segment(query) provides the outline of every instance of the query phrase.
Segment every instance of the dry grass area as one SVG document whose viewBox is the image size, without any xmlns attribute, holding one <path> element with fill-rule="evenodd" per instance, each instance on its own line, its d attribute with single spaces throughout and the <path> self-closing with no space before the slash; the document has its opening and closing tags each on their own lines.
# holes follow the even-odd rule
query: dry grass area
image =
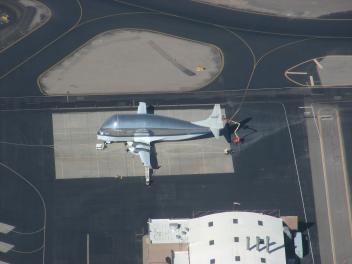
<svg viewBox="0 0 352 264">
<path fill-rule="evenodd" d="M 109 94 L 132 93 L 173 92 L 198 89 L 206 85 L 219 75 L 223 66 L 223 59 L 221 51 L 215 46 L 148 31 L 130 30 L 113 30 L 98 35 L 44 73 L 39 80 L 42 92 L 49 95 L 68 94 Z"/>
</svg>

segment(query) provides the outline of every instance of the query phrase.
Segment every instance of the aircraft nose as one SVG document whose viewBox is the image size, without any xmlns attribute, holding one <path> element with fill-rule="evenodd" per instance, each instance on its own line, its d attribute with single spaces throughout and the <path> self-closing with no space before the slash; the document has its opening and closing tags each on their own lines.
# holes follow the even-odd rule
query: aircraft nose
<svg viewBox="0 0 352 264">
<path fill-rule="evenodd" d="M 115 128 L 119 127 L 118 126 L 118 124 L 117 115 L 114 115 L 112 116 L 107 119 L 106 120 L 102 125 L 100 129 L 101 130 Z"/>
</svg>

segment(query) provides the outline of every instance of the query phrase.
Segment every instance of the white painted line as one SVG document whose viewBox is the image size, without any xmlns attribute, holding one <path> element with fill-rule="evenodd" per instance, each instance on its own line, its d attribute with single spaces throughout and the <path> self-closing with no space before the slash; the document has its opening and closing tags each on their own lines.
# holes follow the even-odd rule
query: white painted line
<svg viewBox="0 0 352 264">
<path fill-rule="evenodd" d="M 317 59 L 313 59 L 313 60 L 319 69 L 323 69 L 323 66 L 319 63 Z"/>
<path fill-rule="evenodd" d="M 313 76 L 311 74 L 309 77 L 310 81 L 310 85 L 313 86 L 315 85 L 314 82 Z"/>
<path fill-rule="evenodd" d="M 10 263 L 6 262 L 0 261 L 0 264 L 8 264 Z"/>
<path fill-rule="evenodd" d="M 289 121 L 287 115 L 286 108 L 284 104 L 280 104 L 282 105 L 285 116 L 286 122 L 287 127 L 290 140 L 291 146 L 294 162 L 296 173 L 298 183 L 299 187 L 301 200 L 303 209 L 304 217 L 305 222 L 308 223 L 308 221 L 306 211 L 305 203 L 304 201 L 302 188 L 298 166 L 296 157 L 295 152 L 292 135 L 291 132 Z M 307 230 L 309 245 L 312 261 L 313 264 L 315 264 L 315 261 L 314 254 L 311 242 L 311 237 L 309 227 Z"/>
<path fill-rule="evenodd" d="M 309 106 L 300 106 L 297 108 L 302 109 L 308 109 L 306 108 L 310 109 L 313 107 Z"/>
<path fill-rule="evenodd" d="M 307 72 L 287 72 L 289 71 L 285 72 L 288 74 L 295 75 L 307 75 Z"/>
<path fill-rule="evenodd" d="M 6 253 L 11 250 L 14 246 L 15 245 L 10 244 L 0 241 L 0 252 L 2 253 Z"/>
<path fill-rule="evenodd" d="M 321 115 L 319 116 L 321 120 L 332 120 L 333 119 L 332 115 Z"/>
<path fill-rule="evenodd" d="M 13 230 L 15 227 L 4 223 L 0 223 L 0 233 L 6 234 Z"/>
<path fill-rule="evenodd" d="M 89 252 L 90 246 L 90 240 L 89 233 L 87 233 L 86 238 L 86 263 L 89 264 L 90 262 L 90 250 Z"/>
</svg>

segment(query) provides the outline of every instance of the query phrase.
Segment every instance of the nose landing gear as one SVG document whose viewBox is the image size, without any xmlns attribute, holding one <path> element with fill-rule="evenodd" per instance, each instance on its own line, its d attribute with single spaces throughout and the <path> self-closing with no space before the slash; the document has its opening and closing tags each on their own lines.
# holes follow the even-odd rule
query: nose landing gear
<svg viewBox="0 0 352 264">
<path fill-rule="evenodd" d="M 146 185 L 149 186 L 150 186 L 151 182 L 150 178 L 151 178 L 153 171 L 153 169 L 148 168 L 150 167 L 145 167 L 145 175 Z"/>
</svg>

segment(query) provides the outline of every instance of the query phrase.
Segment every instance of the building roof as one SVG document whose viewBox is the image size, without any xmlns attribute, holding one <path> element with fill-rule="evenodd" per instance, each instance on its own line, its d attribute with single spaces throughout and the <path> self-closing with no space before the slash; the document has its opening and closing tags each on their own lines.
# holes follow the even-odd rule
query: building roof
<svg viewBox="0 0 352 264">
<path fill-rule="evenodd" d="M 282 219 L 258 213 L 248 212 L 223 212 L 204 216 L 192 219 L 178 219 L 173 220 L 165 219 L 151 220 L 149 224 L 150 234 L 150 240 L 154 243 L 189 243 L 189 261 L 181 263 L 186 264 L 208 263 L 211 264 L 222 263 L 220 264 L 248 263 L 252 264 L 259 263 L 282 264 L 286 262 L 283 227 Z M 174 258 L 180 263 L 177 259 L 177 253 Z"/>
<path fill-rule="evenodd" d="M 188 243 L 188 237 L 187 233 L 189 229 L 189 225 L 190 219 L 151 219 L 149 222 L 149 237 L 152 243 Z"/>
</svg>

